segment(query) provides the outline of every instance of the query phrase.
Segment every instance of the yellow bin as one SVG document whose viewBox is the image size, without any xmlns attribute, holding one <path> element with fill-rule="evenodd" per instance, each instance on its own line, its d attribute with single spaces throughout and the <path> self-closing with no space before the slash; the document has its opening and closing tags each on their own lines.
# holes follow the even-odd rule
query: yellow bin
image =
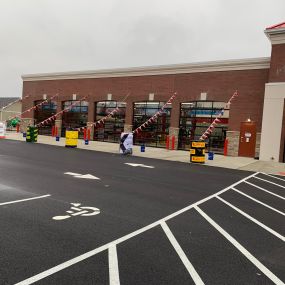
<svg viewBox="0 0 285 285">
<path fill-rule="evenodd" d="M 65 147 L 75 148 L 77 147 L 78 139 L 78 131 L 66 131 L 66 140 Z"/>
</svg>

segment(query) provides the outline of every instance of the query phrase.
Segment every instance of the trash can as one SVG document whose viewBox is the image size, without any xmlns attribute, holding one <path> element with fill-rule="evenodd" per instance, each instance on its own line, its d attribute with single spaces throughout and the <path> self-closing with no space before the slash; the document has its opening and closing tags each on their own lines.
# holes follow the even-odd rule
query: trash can
<svg viewBox="0 0 285 285">
<path fill-rule="evenodd" d="M 37 142 L 38 133 L 38 129 L 34 126 L 28 126 L 27 129 L 26 138 L 26 142 Z"/>
<path fill-rule="evenodd" d="M 195 163 L 205 163 L 205 153 L 206 143 L 202 141 L 193 141 L 191 142 L 190 155 L 190 162 Z"/>
<path fill-rule="evenodd" d="M 66 130 L 66 140 L 65 147 L 74 148 L 78 147 L 77 146 L 78 140 L 78 131 L 68 130 Z"/>
<path fill-rule="evenodd" d="M 145 152 L 145 145 L 141 145 L 141 152 Z"/>
<path fill-rule="evenodd" d="M 214 152 L 208 152 L 208 160 L 214 160 Z"/>
</svg>

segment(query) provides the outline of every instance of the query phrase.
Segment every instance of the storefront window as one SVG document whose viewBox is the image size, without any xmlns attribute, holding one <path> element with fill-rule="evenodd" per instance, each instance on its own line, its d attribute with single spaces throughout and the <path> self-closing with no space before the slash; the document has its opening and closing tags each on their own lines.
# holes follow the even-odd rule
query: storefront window
<svg viewBox="0 0 285 285">
<path fill-rule="evenodd" d="M 78 102 L 78 103 L 66 112 L 63 112 L 62 117 L 62 136 L 65 136 L 65 131 L 68 129 L 74 129 L 82 127 L 84 127 L 87 125 L 88 117 L 88 102 L 84 101 L 66 101 L 62 103 L 62 109 L 65 109 L 69 107 L 76 102 Z M 79 132 L 79 137 L 82 138 L 83 136 L 83 132 Z"/>
<path fill-rule="evenodd" d="M 180 110 L 179 133 L 178 144 L 178 148 L 188 150 L 190 149 L 190 142 L 193 140 L 199 140 L 200 136 L 204 133 L 219 113 L 220 114 L 223 110 L 223 114 L 220 119 L 221 122 L 216 125 L 212 133 L 206 141 L 207 143 L 208 150 L 213 151 L 217 153 L 222 153 L 223 151 L 224 143 L 228 126 L 229 110 L 224 102 L 202 101 L 194 101 L 196 102 L 181 103 Z"/>
<path fill-rule="evenodd" d="M 151 123 L 134 136 L 134 144 L 144 144 L 149 146 L 160 147 L 165 147 L 166 143 L 166 137 L 169 133 L 170 120 L 171 110 L 171 105 L 169 104 L 164 110 L 162 114 L 157 118 L 155 122 Z M 163 102 L 149 102 L 140 102 L 134 103 L 133 122 L 133 128 L 135 129 L 144 123 L 149 119 L 156 113 L 158 112 L 165 103 Z"/>
<path fill-rule="evenodd" d="M 35 124 L 38 124 L 42 122 L 47 119 L 56 114 L 57 108 L 57 103 L 52 101 L 48 101 L 37 107 L 34 112 L 34 116 Z M 54 124 L 54 120 L 50 121 L 52 122 L 45 122 L 47 123 L 43 126 L 40 126 L 38 132 L 41 135 L 51 135 L 52 131 L 52 127 Z M 45 100 L 39 100 L 34 102 L 34 106 L 39 104 L 43 102 Z"/>
<path fill-rule="evenodd" d="M 124 129 L 125 120 L 126 104 L 125 102 L 109 101 L 99 102 L 95 103 L 95 121 L 99 121 L 101 119 L 106 116 L 116 108 L 118 107 L 119 111 L 117 112 L 111 117 L 107 119 L 102 123 L 99 126 L 97 125 L 94 130 L 94 140 L 101 141 L 113 142 L 117 142 L 120 140 L 120 136 Z"/>
</svg>

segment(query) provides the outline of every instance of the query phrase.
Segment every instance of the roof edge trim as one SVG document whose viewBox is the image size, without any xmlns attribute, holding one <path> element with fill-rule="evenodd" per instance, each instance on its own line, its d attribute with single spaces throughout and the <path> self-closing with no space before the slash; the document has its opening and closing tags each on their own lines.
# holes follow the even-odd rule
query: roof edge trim
<svg viewBox="0 0 285 285">
<path fill-rule="evenodd" d="M 170 75 L 175 74 L 208 72 L 223 71 L 239 70 L 262 69 L 266 69 L 270 67 L 270 58 L 264 57 L 262 58 L 256 58 L 232 60 L 201 62 L 186 64 L 180 64 L 164 65 L 154 66 L 138 67 L 126 68 L 106 69 L 91 71 L 76 71 L 66 72 L 50 73 L 30 74 L 22 75 L 23 81 L 30 81 L 53 80 L 74 79 L 97 78 L 118 77 L 162 75 Z"/>
</svg>

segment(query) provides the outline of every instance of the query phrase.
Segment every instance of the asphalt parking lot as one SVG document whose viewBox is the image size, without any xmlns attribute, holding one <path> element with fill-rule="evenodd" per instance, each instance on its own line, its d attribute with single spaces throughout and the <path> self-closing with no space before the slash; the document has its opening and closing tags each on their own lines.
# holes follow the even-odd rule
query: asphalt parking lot
<svg viewBox="0 0 285 285">
<path fill-rule="evenodd" d="M 99 284 L 284 284 L 285 280 L 285 200 L 285 178 L 265 174 L 196 165 L 76 149 L 67 149 L 58 147 L 5 140 L 0 142 L 0 223 L 1 227 L 0 284 Z"/>
</svg>

